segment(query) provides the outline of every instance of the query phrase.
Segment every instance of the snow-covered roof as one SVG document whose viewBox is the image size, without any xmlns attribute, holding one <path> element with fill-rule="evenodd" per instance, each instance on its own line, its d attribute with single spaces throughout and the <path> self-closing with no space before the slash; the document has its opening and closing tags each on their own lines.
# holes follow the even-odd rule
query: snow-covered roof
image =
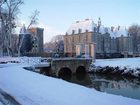
<svg viewBox="0 0 140 105">
<path fill-rule="evenodd" d="M 82 33 L 86 32 L 87 29 L 89 32 L 93 32 L 95 26 L 96 27 L 98 26 L 90 19 L 86 19 L 83 21 L 76 21 L 76 23 L 73 23 L 70 27 L 66 33 L 69 35 L 73 34 L 74 31 L 74 34 L 78 34 L 80 30 L 81 34 Z"/>
<path fill-rule="evenodd" d="M 117 26 L 119 27 L 113 27 L 113 29 L 109 28 L 108 27 L 108 32 L 110 35 L 110 36 L 115 38 L 118 37 L 125 36 L 123 37 L 128 36 L 128 29 L 127 31 L 126 27 L 122 26 Z"/>
<path fill-rule="evenodd" d="M 128 36 L 128 30 L 126 28 L 121 26 L 122 27 L 118 27 L 120 28 L 115 31 L 115 32 L 117 36 L 117 37 L 121 37 L 123 35 L 124 36 Z"/>
<path fill-rule="evenodd" d="M 97 24 L 94 23 L 93 20 L 89 19 L 85 19 L 84 21 L 78 21 L 72 24 L 66 33 L 68 34 L 66 35 L 69 35 L 81 33 L 85 33 L 86 31 L 90 32 L 94 32 L 94 28 L 96 28 L 96 32 L 98 28 Z M 124 26 L 112 27 L 105 27 L 101 24 L 99 28 L 99 33 L 103 34 L 108 33 L 110 34 L 110 36 L 115 38 L 118 37 L 124 36 L 128 36 L 128 31 Z"/>
<path fill-rule="evenodd" d="M 111 28 L 107 28 L 108 32 L 112 38 L 113 37 L 116 38 L 116 36 L 113 29 L 112 31 Z"/>
<path fill-rule="evenodd" d="M 104 34 L 106 33 L 105 27 L 102 25 L 99 27 L 99 33 Z"/>
</svg>

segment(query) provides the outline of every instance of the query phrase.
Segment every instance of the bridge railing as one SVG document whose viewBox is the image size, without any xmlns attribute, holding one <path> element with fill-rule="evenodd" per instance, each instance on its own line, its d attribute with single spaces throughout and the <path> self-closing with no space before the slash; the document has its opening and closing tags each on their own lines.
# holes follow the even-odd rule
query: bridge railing
<svg viewBox="0 0 140 105">
<path fill-rule="evenodd" d="M 87 60 L 85 59 L 90 60 L 94 61 L 94 59 L 92 58 L 77 58 L 71 57 L 67 57 L 65 58 L 55 58 L 51 59 L 54 61 L 55 60 Z"/>
<path fill-rule="evenodd" d="M 45 65 L 43 66 L 48 65 L 49 65 L 51 61 L 51 58 L 47 58 L 35 57 L 20 57 L 20 63 L 22 64 L 26 64 L 31 66 L 35 68 L 36 66 Z"/>
<path fill-rule="evenodd" d="M 25 64 L 33 65 L 38 64 L 41 62 L 41 57 L 20 57 L 20 63 Z"/>
</svg>

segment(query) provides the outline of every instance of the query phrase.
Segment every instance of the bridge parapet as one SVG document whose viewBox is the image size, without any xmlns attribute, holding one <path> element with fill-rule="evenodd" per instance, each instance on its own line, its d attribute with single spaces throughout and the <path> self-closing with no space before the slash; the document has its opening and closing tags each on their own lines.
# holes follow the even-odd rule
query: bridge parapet
<svg viewBox="0 0 140 105">
<path fill-rule="evenodd" d="M 72 71 L 70 72 L 73 74 L 75 74 L 78 68 L 81 67 L 85 68 L 86 73 L 89 69 L 90 65 L 92 61 L 92 59 L 78 58 L 62 58 L 60 59 L 52 59 L 51 66 L 52 73 L 57 76 L 59 76 L 59 72 L 64 68 L 66 68 Z"/>
</svg>

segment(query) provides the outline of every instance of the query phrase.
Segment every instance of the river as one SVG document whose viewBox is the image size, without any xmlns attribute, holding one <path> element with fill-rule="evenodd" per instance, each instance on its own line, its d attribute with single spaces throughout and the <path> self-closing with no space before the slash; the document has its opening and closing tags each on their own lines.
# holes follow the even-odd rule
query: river
<svg viewBox="0 0 140 105">
<path fill-rule="evenodd" d="M 140 79 L 134 78 L 126 78 L 113 75 L 112 76 L 110 75 L 105 75 L 93 74 L 89 73 L 91 74 L 87 74 L 71 75 L 73 76 L 66 78 L 68 77 L 63 78 L 64 80 L 74 83 L 79 84 L 85 86 L 89 88 L 93 88 L 97 90 L 98 91 L 105 92 L 110 94 L 121 95 L 125 97 L 127 97 L 140 100 Z"/>
</svg>

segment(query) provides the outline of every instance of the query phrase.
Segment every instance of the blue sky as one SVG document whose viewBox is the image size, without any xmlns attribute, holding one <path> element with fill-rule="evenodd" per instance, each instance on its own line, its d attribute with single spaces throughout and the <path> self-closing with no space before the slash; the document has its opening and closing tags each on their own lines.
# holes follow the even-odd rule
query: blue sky
<svg viewBox="0 0 140 105">
<path fill-rule="evenodd" d="M 105 26 L 117 26 L 119 25 L 128 27 L 129 26 L 135 23 L 136 23 L 140 24 L 140 0 L 24 0 L 25 4 L 21 6 L 21 15 L 20 13 L 19 18 L 22 22 L 23 20 L 25 24 L 28 24 L 29 18 L 29 17 L 33 11 L 37 9 L 39 12 L 40 10 L 39 18 L 39 22 L 40 26 L 44 28 L 44 42 L 49 41 L 53 36 L 58 34 L 65 33 L 69 27 L 72 23 L 78 20 L 83 20 L 87 18 L 92 19 L 96 23 L 99 17 L 101 17 L 102 23 Z"/>
</svg>

